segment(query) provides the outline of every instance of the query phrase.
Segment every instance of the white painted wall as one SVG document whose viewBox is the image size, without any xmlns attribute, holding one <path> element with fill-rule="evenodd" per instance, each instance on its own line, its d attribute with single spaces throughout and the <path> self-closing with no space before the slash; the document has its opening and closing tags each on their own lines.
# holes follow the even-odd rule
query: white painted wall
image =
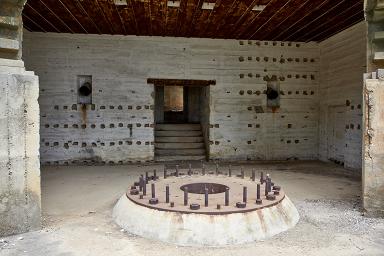
<svg viewBox="0 0 384 256">
<path fill-rule="evenodd" d="M 366 37 L 367 29 L 364 21 L 320 43 L 321 61 L 320 111 L 319 134 L 319 158 L 324 161 L 336 161 L 350 169 L 360 170 L 362 165 L 362 104 L 363 82 L 363 75 L 366 71 Z"/>
<path fill-rule="evenodd" d="M 215 79 L 218 83 L 210 88 L 210 111 L 209 153 L 211 158 L 232 159 L 263 159 L 267 160 L 304 159 L 318 159 L 318 150 L 319 66 L 320 58 L 318 45 L 314 44 L 202 39 L 122 36 L 57 34 L 49 33 L 25 33 L 24 46 L 24 58 L 28 69 L 36 71 L 40 79 L 41 135 L 41 159 L 43 163 L 71 163 L 75 160 L 120 163 L 152 160 L 154 153 L 153 119 L 154 87 L 146 83 L 147 78 Z M 89 105 L 85 116 L 77 102 L 77 75 L 93 75 L 93 97 L 94 111 Z M 279 79 L 281 94 L 281 108 L 274 112 L 266 107 L 266 84 L 265 77 L 276 75 Z M 261 110 L 265 113 L 257 113 L 256 109 Z"/>
</svg>

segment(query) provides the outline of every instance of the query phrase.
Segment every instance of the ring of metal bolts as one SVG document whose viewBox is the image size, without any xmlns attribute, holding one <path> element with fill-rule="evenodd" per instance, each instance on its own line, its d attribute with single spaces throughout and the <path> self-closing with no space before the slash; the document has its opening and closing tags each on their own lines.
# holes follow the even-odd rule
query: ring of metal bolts
<svg viewBox="0 0 384 256">
<path fill-rule="evenodd" d="M 135 181 L 127 194 L 128 198 L 137 203 L 151 208 L 161 204 L 160 210 L 166 210 L 167 207 L 176 209 L 171 211 L 179 211 L 183 212 L 187 210 L 181 208 L 186 206 L 192 211 L 200 212 L 203 209 L 212 209 L 209 211 L 205 211 L 201 213 L 211 214 L 213 209 L 220 212 L 227 213 L 238 212 L 234 210 L 228 210 L 228 207 L 235 207 L 241 212 L 245 209 L 255 210 L 275 205 L 285 198 L 280 186 L 274 184 L 268 173 L 265 177 L 263 172 L 260 173 L 260 179 L 256 180 L 256 171 L 252 170 L 250 178 L 251 183 L 247 182 L 241 182 L 237 185 L 237 189 L 243 191 L 236 194 L 231 188 L 227 181 L 227 186 L 223 184 L 210 182 L 209 178 L 232 177 L 232 168 L 230 165 L 227 172 L 220 170 L 218 164 L 215 165 L 215 171 L 208 171 L 202 162 L 201 171 L 191 169 L 193 165 L 189 164 L 186 174 L 180 171 L 180 166 L 176 165 L 174 171 L 171 169 L 164 168 L 163 181 L 171 177 L 177 180 L 169 183 L 165 186 L 165 201 L 161 193 L 160 197 L 156 197 L 156 184 L 161 180 L 154 169 L 153 175 L 149 175 L 149 172 L 145 172 L 145 175 L 140 175 L 139 181 Z M 205 182 L 184 184 L 179 188 L 184 191 L 183 196 L 183 202 L 176 194 L 174 199 L 178 202 L 176 207 L 176 201 L 170 202 L 170 187 L 176 182 L 180 182 L 184 179 L 189 182 L 194 177 L 206 177 Z M 191 193 L 194 194 L 202 194 L 203 198 L 198 200 L 205 200 L 202 208 L 200 204 L 195 202 L 189 203 Z M 239 174 L 235 175 L 231 179 L 236 179 L 240 178 L 240 181 L 245 179 L 245 172 L 241 166 Z M 140 200 L 148 197 L 147 192 L 147 186 L 150 182 L 150 196 L 146 205 L 145 201 L 137 201 L 134 197 L 138 195 Z M 234 205 L 230 206 L 230 193 L 238 199 L 242 198 L 242 201 L 238 201 Z M 213 197 L 219 193 L 223 193 L 222 203 L 218 202 L 217 196 Z M 261 194 L 261 186 L 264 185 L 263 193 L 267 202 L 263 202 Z M 250 201 L 253 195 L 253 206 Z M 209 204 L 209 201 L 214 202 L 214 204 Z M 204 176 L 208 173 L 211 176 Z M 232 201 L 236 199 L 232 198 Z"/>
</svg>

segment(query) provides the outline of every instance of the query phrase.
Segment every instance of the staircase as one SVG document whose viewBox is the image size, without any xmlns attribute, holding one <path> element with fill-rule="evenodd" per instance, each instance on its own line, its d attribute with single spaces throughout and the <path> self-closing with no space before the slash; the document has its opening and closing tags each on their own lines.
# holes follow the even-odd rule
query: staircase
<svg viewBox="0 0 384 256">
<path fill-rule="evenodd" d="M 202 133 L 200 124 L 156 124 L 155 129 L 155 161 L 171 161 L 194 160 L 204 160 L 206 157 L 205 147 L 204 142 L 204 138 Z"/>
</svg>

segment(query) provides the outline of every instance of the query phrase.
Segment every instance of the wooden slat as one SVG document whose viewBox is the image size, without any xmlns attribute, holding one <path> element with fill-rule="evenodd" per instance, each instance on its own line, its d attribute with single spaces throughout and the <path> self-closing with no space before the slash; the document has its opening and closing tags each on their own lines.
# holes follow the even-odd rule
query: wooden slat
<svg viewBox="0 0 384 256">
<path fill-rule="evenodd" d="M 167 7 L 167 0 L 127 0 L 127 5 L 115 5 L 114 0 L 29 0 L 24 10 L 25 16 L 25 25 L 33 31 L 54 32 L 104 34 L 141 35 L 218 38 L 264 40 L 299 41 L 305 41 L 309 38 L 326 38 L 333 32 L 352 25 L 356 20 L 355 15 L 362 10 L 363 0 L 180 0 L 180 8 Z M 202 10 L 203 2 L 215 2 L 214 10 Z M 267 5 L 262 12 L 251 10 L 256 5 Z M 329 25 L 329 20 L 334 20 L 341 25 L 331 29 Z M 348 10 L 355 7 L 355 12 L 348 12 L 348 15 L 342 14 L 344 10 Z M 325 27 L 327 32 L 323 32 Z M 320 32 L 322 36 L 317 36 Z"/>
</svg>

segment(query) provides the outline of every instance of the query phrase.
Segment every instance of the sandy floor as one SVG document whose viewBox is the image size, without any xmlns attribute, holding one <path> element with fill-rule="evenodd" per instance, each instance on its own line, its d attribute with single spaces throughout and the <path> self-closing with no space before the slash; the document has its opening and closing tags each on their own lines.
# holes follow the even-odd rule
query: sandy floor
<svg viewBox="0 0 384 256">
<path fill-rule="evenodd" d="M 145 239 L 131 235 L 115 225 L 111 217 L 112 207 L 140 172 L 163 169 L 162 165 L 131 166 L 53 167 L 44 167 L 42 171 L 42 199 L 44 223 L 44 230 L 10 237 L 0 238 L 0 255 L 63 255 L 67 256 L 72 255 L 178 255 L 237 255 L 241 256 L 262 254 L 285 255 L 384 255 L 384 219 L 371 219 L 361 216 L 360 205 L 361 184 L 358 180 L 340 175 L 330 175 L 330 173 L 342 173 L 343 169 L 336 166 L 317 162 L 297 162 L 295 163 L 277 163 L 244 165 L 244 170 L 268 170 L 274 180 L 283 186 L 287 194 L 298 208 L 301 218 L 296 227 L 269 240 L 245 245 L 220 248 L 199 248 L 179 247 Z"/>
</svg>

